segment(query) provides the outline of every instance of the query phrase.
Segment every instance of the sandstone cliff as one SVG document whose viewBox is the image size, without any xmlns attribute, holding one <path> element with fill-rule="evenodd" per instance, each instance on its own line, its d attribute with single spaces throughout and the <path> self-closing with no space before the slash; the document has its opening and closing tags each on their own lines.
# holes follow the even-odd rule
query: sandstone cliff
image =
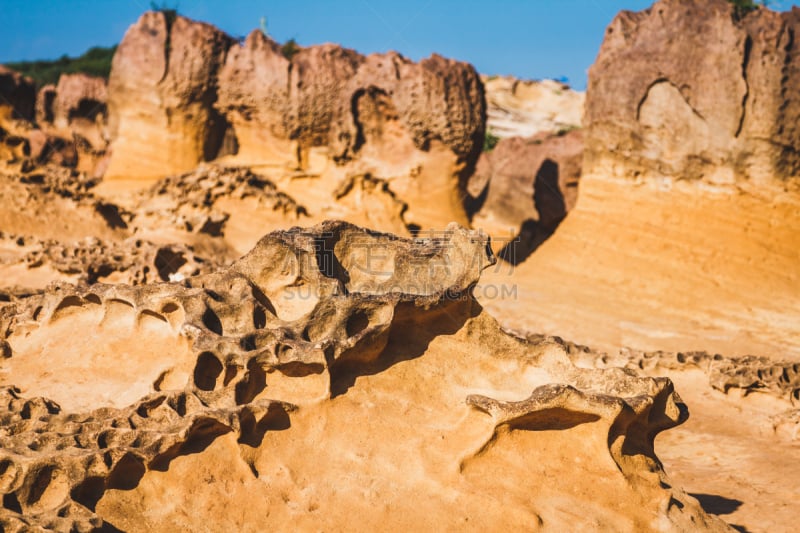
<svg viewBox="0 0 800 533">
<path fill-rule="evenodd" d="M 215 157 L 225 127 L 211 106 L 216 99 L 217 73 L 233 40 L 212 26 L 178 17 L 171 24 L 163 12 L 148 12 L 128 29 L 113 58 L 108 90 L 109 128 L 113 143 L 113 153 L 106 176 L 121 174 L 133 177 L 163 176 L 192 169 L 201 161 L 207 161 Z"/>
<path fill-rule="evenodd" d="M 33 118 L 36 94 L 33 81 L 12 70 L 0 65 L 0 160 L 19 160 L 29 155 L 30 149 L 26 144 L 27 125 Z"/>
<path fill-rule="evenodd" d="M 0 161 L 25 171 L 47 163 L 76 168 L 94 174 L 102 174 L 103 169 L 98 167 L 107 147 L 106 120 L 106 84 L 103 79 L 80 74 L 65 74 L 60 77 L 58 85 L 46 85 L 37 92 L 33 82 L 17 73 L 0 66 L 0 146 Z"/>
<path fill-rule="evenodd" d="M 109 110 L 113 152 L 106 177 L 153 178 L 191 170 L 200 162 L 221 159 L 230 164 L 267 166 L 285 177 L 293 173 L 320 179 L 331 194 L 352 175 L 367 173 L 388 183 L 393 192 L 417 208 L 407 213 L 409 223 L 440 226 L 452 220 L 467 222 L 461 201 L 468 170 L 475 163 L 483 141 L 485 109 L 481 80 L 471 66 L 434 55 L 416 64 L 395 53 L 366 56 L 331 44 L 302 48 L 290 58 L 284 57 L 278 45 L 256 30 L 240 44 L 213 27 L 178 16 L 170 26 L 163 13 L 146 13 L 127 33 L 114 58 L 109 86 Z"/>
<path fill-rule="evenodd" d="M 567 85 L 554 80 L 523 80 L 510 77 L 482 76 L 486 95 L 487 107 L 487 129 L 499 138 L 515 137 L 528 137 L 540 133 L 572 129 L 581 126 L 584 109 L 585 93 L 573 90 Z"/>
<path fill-rule="evenodd" d="M 800 291 L 800 195 L 793 191 L 796 118 L 792 116 L 796 98 L 795 21 L 799 10 L 781 14 L 760 8 L 738 18 L 727 1 L 663 1 L 640 13 L 621 13 L 610 27 L 597 60 L 590 73 L 585 121 L 586 151 L 577 204 L 555 233 L 519 266 L 487 272 L 476 291 L 485 307 L 507 327 L 562 336 L 611 354 L 613 363 L 673 378 L 693 412 L 683 435 L 670 431 L 661 438 L 663 463 L 704 505 L 741 530 L 792 529 L 798 453 L 797 374 L 800 346 L 798 295 Z M 513 279 L 514 297 L 501 298 L 493 288 Z M 591 355 L 578 364 L 597 365 L 600 358 Z M 706 465 L 713 456 L 714 476 Z"/>
<path fill-rule="evenodd" d="M 747 181 L 787 180 L 800 174 L 800 91 L 800 61 L 794 36 L 800 29 L 800 9 L 782 13 L 759 8 L 743 16 L 727 0 L 661 0 L 649 9 L 638 13 L 621 12 L 610 25 L 595 64 L 590 68 L 586 107 L 587 147 L 585 172 L 630 177 L 666 177 L 729 184 Z"/>
<path fill-rule="evenodd" d="M 547 238 L 551 235 L 576 204 L 583 157 L 583 133 L 579 130 L 558 134 L 542 133 L 529 138 L 513 137 L 500 140 L 493 150 L 482 154 L 474 174 L 469 181 L 469 193 L 480 201 L 480 208 L 473 218 L 473 224 L 490 232 L 495 239 L 494 244 L 501 257 L 515 264 L 524 260 Z"/>
</svg>

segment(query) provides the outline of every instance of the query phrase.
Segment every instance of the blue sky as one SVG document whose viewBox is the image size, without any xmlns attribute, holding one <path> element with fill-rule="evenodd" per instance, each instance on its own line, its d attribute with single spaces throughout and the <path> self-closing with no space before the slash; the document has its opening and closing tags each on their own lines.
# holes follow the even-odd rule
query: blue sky
<svg viewBox="0 0 800 533">
<path fill-rule="evenodd" d="M 364 53 L 396 50 L 416 61 L 434 52 L 473 63 L 482 74 L 509 74 L 524 78 L 567 78 L 574 87 L 584 89 L 586 81 L 586 71 L 593 62 L 607 25 L 620 9 L 639 10 L 649 7 L 652 0 L 410 0 L 392 2 L 375 0 L 282 0 L 157 0 L 158 5 L 176 6 L 186 16 L 212 23 L 232 35 L 245 35 L 259 26 L 261 18 L 265 16 L 268 33 L 280 42 L 294 37 L 301 45 L 335 42 Z M 109 45 L 119 42 L 128 26 L 150 7 L 150 0 L 0 0 L 3 30 L 0 34 L 0 63 L 15 60 L 57 58 L 63 54 L 78 55 L 93 45 Z"/>
</svg>

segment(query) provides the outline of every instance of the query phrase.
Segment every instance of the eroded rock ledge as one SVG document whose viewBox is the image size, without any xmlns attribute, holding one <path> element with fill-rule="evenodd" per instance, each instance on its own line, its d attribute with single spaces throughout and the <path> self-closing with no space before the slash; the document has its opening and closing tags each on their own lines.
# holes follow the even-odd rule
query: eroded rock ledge
<svg viewBox="0 0 800 533">
<path fill-rule="evenodd" d="M 587 153 L 584 170 L 587 174 L 626 177 L 662 177 L 698 180 L 719 184 L 784 182 L 800 173 L 799 131 L 800 105 L 797 88 L 800 81 L 795 36 L 800 28 L 800 11 L 796 8 L 782 14 L 768 9 L 755 9 L 744 15 L 728 0 L 660 0 L 644 12 L 621 12 L 610 25 L 594 66 L 590 69 L 586 105 Z"/>
<path fill-rule="evenodd" d="M 252 498 L 245 513 L 256 513 L 260 525 L 288 523 L 335 525 L 352 520 L 352 507 L 374 498 L 400 507 L 421 498 L 419 513 L 377 510 L 370 504 L 358 520 L 424 526 L 433 512 L 439 524 L 556 524 L 564 522 L 563 501 L 593 503 L 576 522 L 626 530 L 726 526 L 706 515 L 695 501 L 669 483 L 652 447 L 655 435 L 686 420 L 687 411 L 668 379 L 638 377 L 632 371 L 579 369 L 556 342 L 530 342 L 504 332 L 470 295 L 483 269 L 495 262 L 486 235 L 453 225 L 435 238 L 410 240 L 373 232 L 342 222 L 326 222 L 315 227 L 270 233 L 232 266 L 177 282 L 142 285 L 64 285 L 0 306 L 3 389 L 0 410 L 0 524 L 10 532 L 38 527 L 82 531 L 111 526 L 126 530 L 214 524 L 233 526 L 228 517 L 202 510 L 178 519 L 157 511 L 163 504 L 147 489 L 154 475 L 171 499 L 213 493 L 223 498 Z M 186 486 L 172 466 L 202 459 L 218 442 L 230 452 L 202 467 L 211 471 L 205 483 Z M 215 482 L 241 465 L 249 478 L 236 483 Z M 452 488 L 443 496 L 439 483 Z"/>
<path fill-rule="evenodd" d="M 471 66 L 435 55 L 416 64 L 394 52 L 366 56 L 330 43 L 301 49 L 287 59 L 278 44 L 256 29 L 240 44 L 213 26 L 177 16 L 173 22 L 159 12 L 149 12 L 128 29 L 114 57 L 109 84 L 109 123 L 113 140 L 113 151 L 108 176 L 126 175 L 133 166 L 137 178 L 189 171 L 201 162 L 235 154 L 248 164 L 281 162 L 307 169 L 311 148 L 329 149 L 332 160 L 345 161 L 375 150 L 379 159 L 392 159 L 386 151 L 411 141 L 417 149 L 427 151 L 433 142 L 441 143 L 461 160 L 474 163 L 483 141 L 485 106 L 480 78 Z"/>
</svg>

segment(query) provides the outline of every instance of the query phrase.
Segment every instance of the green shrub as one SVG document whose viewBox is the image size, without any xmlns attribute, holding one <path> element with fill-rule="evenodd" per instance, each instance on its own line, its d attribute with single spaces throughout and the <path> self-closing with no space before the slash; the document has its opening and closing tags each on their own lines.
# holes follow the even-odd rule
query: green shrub
<svg viewBox="0 0 800 533">
<path fill-rule="evenodd" d="M 286 59 L 291 60 L 294 55 L 302 49 L 296 42 L 294 38 L 291 38 L 282 45 L 281 49 L 282 53 Z"/>
<path fill-rule="evenodd" d="M 581 129 L 581 126 L 577 125 L 566 125 L 558 130 L 556 133 L 557 136 L 563 136 L 570 132 Z"/>
<path fill-rule="evenodd" d="M 483 147 L 483 152 L 489 152 L 495 148 L 500 139 L 499 137 L 495 135 L 487 128 L 485 135 Z"/>
<path fill-rule="evenodd" d="M 110 71 L 112 59 L 117 45 L 110 47 L 93 47 L 80 56 L 73 58 L 64 55 L 56 60 L 45 60 L 27 61 L 7 63 L 6 66 L 32 78 L 38 86 L 50 83 L 57 83 L 58 79 L 62 73 L 83 73 L 104 78 L 108 78 Z"/>
<path fill-rule="evenodd" d="M 767 7 L 771 0 L 727 0 L 734 5 L 734 12 L 737 19 L 740 19 L 749 13 L 761 7 Z"/>
</svg>

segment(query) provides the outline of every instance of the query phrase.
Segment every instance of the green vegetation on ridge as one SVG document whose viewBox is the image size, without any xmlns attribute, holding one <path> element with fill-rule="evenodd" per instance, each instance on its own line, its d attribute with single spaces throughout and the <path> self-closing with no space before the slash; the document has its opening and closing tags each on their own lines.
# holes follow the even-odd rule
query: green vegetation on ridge
<svg viewBox="0 0 800 533">
<path fill-rule="evenodd" d="M 750 12 L 762 7 L 767 7 L 771 2 L 771 0 L 727 0 L 734 5 L 737 18 L 741 18 Z"/>
<path fill-rule="evenodd" d="M 63 73 L 83 73 L 104 78 L 108 78 L 110 72 L 112 59 L 117 46 L 108 47 L 92 47 L 83 54 L 75 58 L 71 58 L 65 55 L 55 60 L 46 60 L 26 61 L 6 63 L 7 67 L 33 79 L 39 87 L 49 83 L 57 83 L 59 76 Z"/>
</svg>

